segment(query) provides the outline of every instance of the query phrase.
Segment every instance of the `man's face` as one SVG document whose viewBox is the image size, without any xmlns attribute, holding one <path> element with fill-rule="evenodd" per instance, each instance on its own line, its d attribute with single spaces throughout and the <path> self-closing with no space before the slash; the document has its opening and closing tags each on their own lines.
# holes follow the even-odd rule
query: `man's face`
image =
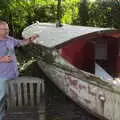
<svg viewBox="0 0 120 120">
<path fill-rule="evenodd" d="M 7 23 L 6 24 L 4 23 L 5 24 L 0 24 L 0 36 L 2 37 L 6 37 L 9 33 L 9 27 Z"/>
</svg>

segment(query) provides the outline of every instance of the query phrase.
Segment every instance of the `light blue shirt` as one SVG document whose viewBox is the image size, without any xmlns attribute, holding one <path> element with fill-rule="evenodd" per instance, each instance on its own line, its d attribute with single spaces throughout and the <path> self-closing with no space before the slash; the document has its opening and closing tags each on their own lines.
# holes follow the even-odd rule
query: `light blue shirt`
<svg viewBox="0 0 120 120">
<path fill-rule="evenodd" d="M 3 56 L 8 55 L 13 56 L 13 61 L 8 63 L 4 62 L 0 62 L 0 78 L 9 79 L 11 79 L 16 77 L 20 74 L 19 73 L 17 65 L 17 60 L 15 54 L 15 47 L 21 45 L 19 44 L 23 41 L 19 40 L 18 40 L 12 37 L 8 36 L 3 40 L 0 40 L 0 56 Z"/>
</svg>

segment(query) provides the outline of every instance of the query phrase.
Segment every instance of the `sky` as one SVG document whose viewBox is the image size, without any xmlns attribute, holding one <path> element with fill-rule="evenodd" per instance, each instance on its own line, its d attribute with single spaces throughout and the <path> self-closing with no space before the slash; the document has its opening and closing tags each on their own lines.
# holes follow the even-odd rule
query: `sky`
<svg viewBox="0 0 120 120">
<path fill-rule="evenodd" d="M 91 2 L 95 2 L 97 0 L 90 0 Z"/>
</svg>

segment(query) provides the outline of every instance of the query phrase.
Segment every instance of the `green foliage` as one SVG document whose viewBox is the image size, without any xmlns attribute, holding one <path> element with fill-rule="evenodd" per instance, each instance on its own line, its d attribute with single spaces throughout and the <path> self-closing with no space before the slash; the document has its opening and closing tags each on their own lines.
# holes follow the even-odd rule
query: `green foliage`
<svg viewBox="0 0 120 120">
<path fill-rule="evenodd" d="M 17 48 L 16 53 L 18 60 L 20 64 L 19 65 L 20 68 L 24 68 L 24 64 L 28 62 L 28 61 L 32 61 L 37 60 L 39 56 L 42 56 L 42 51 L 43 51 L 41 47 L 42 46 L 32 44 L 22 47 Z"/>
<path fill-rule="evenodd" d="M 97 0 L 95 3 L 91 4 L 89 10 L 90 8 L 89 13 L 89 18 L 88 25 L 93 26 L 107 27 L 111 27 L 120 28 L 120 20 L 119 22 L 120 14 L 120 1 L 116 0 L 117 1 L 111 0 L 107 1 Z"/>
<path fill-rule="evenodd" d="M 88 19 L 89 21 L 89 17 L 88 13 L 89 9 L 88 10 L 89 5 L 88 0 L 82 0 L 79 7 L 79 13 L 78 22 L 79 24 L 84 26 L 87 25 Z"/>
<path fill-rule="evenodd" d="M 108 27 L 109 26 L 111 22 L 111 17 L 110 19 L 111 15 L 111 6 L 110 8 L 107 4 L 103 4 L 105 3 L 103 2 L 96 1 L 95 3 L 91 5 L 89 14 L 90 18 L 89 16 L 90 19 L 89 20 L 89 25 L 97 26 L 104 27 Z"/>
<path fill-rule="evenodd" d="M 120 19 L 119 21 L 120 13 L 120 1 L 118 0 L 97 0 L 94 2 L 90 2 L 90 0 L 62 0 L 62 23 L 72 24 L 83 25 L 95 26 L 108 27 L 114 27 L 119 28 L 120 24 Z M 21 38 L 21 33 L 24 27 L 33 23 L 34 22 L 38 21 L 43 22 L 56 22 L 57 14 L 57 0 L 18 0 L 1 0 L 0 3 L 0 18 L 4 20 L 8 21 L 9 24 L 11 28 L 11 35 Z"/>
<path fill-rule="evenodd" d="M 8 5 L 10 1 L 11 0 L 0 0 L 0 9 L 3 9 L 9 6 Z"/>
<path fill-rule="evenodd" d="M 62 23 L 69 24 L 76 24 L 74 23 L 78 16 L 79 8 L 79 6 L 80 0 L 71 0 L 67 1 L 69 0 L 64 0 L 62 3 Z"/>
</svg>

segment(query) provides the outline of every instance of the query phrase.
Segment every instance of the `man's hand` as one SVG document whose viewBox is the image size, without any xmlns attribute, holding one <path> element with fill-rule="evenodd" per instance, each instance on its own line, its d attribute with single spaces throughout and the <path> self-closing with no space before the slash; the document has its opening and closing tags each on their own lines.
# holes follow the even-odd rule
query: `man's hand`
<svg viewBox="0 0 120 120">
<path fill-rule="evenodd" d="M 0 62 L 4 62 L 8 63 L 13 61 L 13 57 L 11 56 L 4 56 L 0 57 Z"/>
<path fill-rule="evenodd" d="M 33 41 L 38 37 L 40 36 L 37 34 L 36 34 L 31 37 L 27 39 L 24 39 L 20 45 L 22 46 L 32 43 L 32 41 Z"/>
<path fill-rule="evenodd" d="M 35 36 L 34 34 L 31 38 L 30 36 L 29 40 L 31 42 L 33 41 L 38 37 L 40 36 L 37 34 Z"/>
</svg>

